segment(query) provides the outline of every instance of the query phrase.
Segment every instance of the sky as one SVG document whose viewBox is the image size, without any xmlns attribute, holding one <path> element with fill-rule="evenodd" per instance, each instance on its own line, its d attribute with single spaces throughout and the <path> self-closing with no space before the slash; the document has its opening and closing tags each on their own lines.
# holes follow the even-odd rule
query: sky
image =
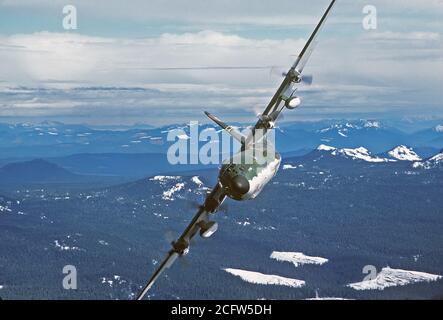
<svg viewBox="0 0 443 320">
<path fill-rule="evenodd" d="M 204 119 L 203 111 L 207 110 L 229 121 L 255 121 L 256 114 L 263 110 L 282 80 L 281 73 L 289 68 L 328 5 L 330 0 L 277 0 L 273 1 L 203 0 L 62 1 L 58 0 L 0 0 L 0 122 L 11 122 L 54 120 L 70 123 L 84 123 L 93 125 L 146 123 L 151 124 L 181 123 Z M 339 0 L 319 37 L 319 42 L 304 72 L 314 76 L 313 86 L 301 86 L 298 93 L 304 103 L 298 110 L 285 112 L 285 120 L 355 119 L 366 118 L 377 119 L 401 117 L 420 118 L 443 118 L 443 0 Z M 77 30 L 66 30 L 63 26 L 63 7 L 73 4 L 77 13 Z M 363 27 L 364 13 L 363 8 L 368 5 L 376 7 L 377 28 L 368 30 Z"/>
</svg>

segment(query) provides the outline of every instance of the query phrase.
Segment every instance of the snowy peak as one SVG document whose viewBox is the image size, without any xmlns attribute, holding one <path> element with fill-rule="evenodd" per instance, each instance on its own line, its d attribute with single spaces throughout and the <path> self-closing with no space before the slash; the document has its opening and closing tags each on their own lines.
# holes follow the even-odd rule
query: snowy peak
<svg viewBox="0 0 443 320">
<path fill-rule="evenodd" d="M 337 134 L 343 138 L 347 138 L 350 133 L 354 131 L 365 129 L 379 129 L 382 127 L 379 121 L 369 120 L 360 120 L 358 121 L 342 122 L 333 124 L 325 128 L 317 130 L 318 133 L 322 133 Z"/>
<path fill-rule="evenodd" d="M 404 161 L 421 161 L 422 159 L 413 150 L 413 149 L 403 145 L 400 145 L 388 152 L 389 155 L 393 158 L 397 160 Z"/>
<path fill-rule="evenodd" d="M 339 149 L 331 146 L 323 145 L 323 144 L 317 147 L 317 151 L 329 152 L 332 156 L 341 156 L 346 158 L 350 158 L 354 160 L 362 160 L 368 162 L 376 162 L 380 163 L 383 162 L 396 161 L 384 158 L 380 158 L 372 155 L 369 150 L 363 147 L 359 147 L 354 149 L 350 148 L 345 148 Z"/>
<path fill-rule="evenodd" d="M 336 149 L 338 150 L 333 151 L 333 155 L 335 155 L 340 154 L 345 156 L 350 157 L 353 159 L 359 159 L 371 162 L 376 162 L 371 160 L 375 159 L 370 154 L 369 150 L 363 147 L 359 147 L 354 149 L 348 148 Z"/>
<path fill-rule="evenodd" d="M 322 144 L 318 146 L 317 149 L 319 151 L 332 151 L 336 150 L 336 148 L 331 146 L 327 146 L 327 145 Z"/>
<path fill-rule="evenodd" d="M 443 163 L 443 151 L 434 156 L 429 159 L 428 161 L 431 161 L 435 163 L 435 164 L 442 163 Z"/>
<path fill-rule="evenodd" d="M 381 126 L 380 122 L 371 120 L 365 120 L 363 126 L 366 128 L 377 128 L 377 129 L 381 127 Z"/>
<path fill-rule="evenodd" d="M 443 165 L 443 151 L 437 154 L 425 161 L 414 162 L 413 165 L 414 168 L 418 168 L 429 169 L 438 167 L 441 165 Z"/>
</svg>

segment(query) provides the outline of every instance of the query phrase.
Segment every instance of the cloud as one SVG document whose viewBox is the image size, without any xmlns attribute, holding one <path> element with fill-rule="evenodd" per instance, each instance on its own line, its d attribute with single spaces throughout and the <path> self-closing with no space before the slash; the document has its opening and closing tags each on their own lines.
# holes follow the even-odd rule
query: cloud
<svg viewBox="0 0 443 320">
<path fill-rule="evenodd" d="M 63 120 L 101 123 L 152 121 L 155 115 L 167 122 L 179 118 L 184 121 L 200 116 L 202 109 L 218 109 L 229 116 L 248 118 L 255 110 L 265 107 L 282 78 L 270 77 L 270 66 L 287 68 L 307 40 L 300 38 L 272 39 L 251 37 L 211 30 L 197 32 L 165 33 L 158 36 L 139 38 L 100 37 L 71 33 L 38 32 L 30 34 L 18 34 L 0 37 L 0 68 L 2 72 L 0 87 L 0 117 L 58 117 Z M 443 97 L 440 89 L 443 82 L 443 42 L 440 33 L 432 31 L 381 31 L 364 32 L 360 30 L 344 37 L 332 33 L 327 27 L 305 71 L 314 74 L 314 86 L 300 89 L 304 107 L 297 111 L 297 117 L 327 117 L 334 114 L 376 113 L 381 114 L 394 110 L 422 112 L 436 109 Z M 254 67 L 249 69 L 236 69 L 236 67 Z"/>
<path fill-rule="evenodd" d="M 440 34 L 436 32 L 397 32 L 385 31 L 387 32 L 370 33 L 369 38 L 373 40 L 396 41 L 403 41 L 407 40 L 416 41 L 438 41 L 440 38 Z"/>
<path fill-rule="evenodd" d="M 117 85 L 121 86 L 148 83 L 225 83 L 223 69 L 216 72 L 209 70 L 192 70 L 195 66 L 201 68 L 225 66 L 230 67 L 261 67 L 278 64 L 287 65 L 290 53 L 294 53 L 301 48 L 304 40 L 257 40 L 244 38 L 236 35 L 229 35 L 207 30 L 195 33 L 173 34 L 164 34 L 159 37 L 140 39 L 100 38 L 71 33 L 56 33 L 42 32 L 24 35 L 14 35 L 0 38 L 0 47 L 8 46 L 8 50 L 2 50 L 0 63 L 2 70 L 6 70 L 5 78 L 13 82 L 20 82 L 26 78 L 28 82 L 61 81 L 71 81 Z M 242 77 L 248 76 L 251 71 L 244 70 L 230 79 L 236 82 L 252 82 Z M 183 68 L 183 70 L 161 70 L 157 69 L 170 68 Z M 224 74 L 233 74 L 230 70 Z M 279 47 L 278 51 L 273 49 Z"/>
</svg>

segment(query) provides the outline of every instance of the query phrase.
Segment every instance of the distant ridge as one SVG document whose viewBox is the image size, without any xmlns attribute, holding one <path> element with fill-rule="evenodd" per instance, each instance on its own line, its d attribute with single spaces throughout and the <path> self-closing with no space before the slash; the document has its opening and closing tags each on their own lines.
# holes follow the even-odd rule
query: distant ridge
<svg viewBox="0 0 443 320">
<path fill-rule="evenodd" d="M 42 159 L 35 159 L 30 161 L 10 163 L 0 168 L 0 183 L 17 183 L 40 182 L 67 182 L 77 180 L 81 177 L 57 165 Z"/>
</svg>

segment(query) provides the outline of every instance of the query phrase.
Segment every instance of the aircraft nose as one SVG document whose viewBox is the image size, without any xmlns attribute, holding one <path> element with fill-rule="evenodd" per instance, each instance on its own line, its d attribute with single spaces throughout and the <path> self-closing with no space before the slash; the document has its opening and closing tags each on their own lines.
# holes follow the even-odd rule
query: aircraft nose
<svg viewBox="0 0 443 320">
<path fill-rule="evenodd" d="M 244 176 L 238 175 L 232 179 L 232 180 L 230 184 L 231 189 L 231 193 L 239 198 L 248 192 L 250 187 L 249 182 Z"/>
</svg>

